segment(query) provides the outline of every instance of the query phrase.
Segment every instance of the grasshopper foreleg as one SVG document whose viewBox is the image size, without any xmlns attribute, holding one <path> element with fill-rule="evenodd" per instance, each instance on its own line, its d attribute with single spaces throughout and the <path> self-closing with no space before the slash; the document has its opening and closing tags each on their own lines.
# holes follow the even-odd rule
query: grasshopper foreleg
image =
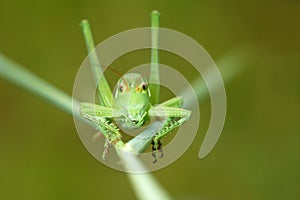
<svg viewBox="0 0 300 200">
<path fill-rule="evenodd" d="M 181 106 L 179 105 L 183 102 L 176 102 L 176 98 L 172 99 L 167 102 L 157 106 L 153 107 L 149 110 L 149 115 L 153 117 L 160 117 L 167 118 L 167 119 L 163 127 L 154 137 L 152 143 L 152 155 L 155 159 L 153 163 L 157 162 L 157 158 L 156 151 L 158 150 L 161 152 L 161 156 L 159 157 L 163 157 L 163 155 L 161 139 L 167 135 L 187 121 L 190 117 L 191 113 L 191 111 L 182 108 L 174 107 L 170 107 L 173 106 Z M 164 106 L 167 105 L 169 104 L 172 106 Z"/>
</svg>

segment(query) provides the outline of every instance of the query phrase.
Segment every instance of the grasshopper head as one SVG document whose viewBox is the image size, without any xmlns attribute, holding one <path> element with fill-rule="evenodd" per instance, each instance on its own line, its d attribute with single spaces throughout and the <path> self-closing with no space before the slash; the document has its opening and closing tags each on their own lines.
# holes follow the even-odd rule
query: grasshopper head
<svg viewBox="0 0 300 200">
<path fill-rule="evenodd" d="M 135 73 L 128 73 L 123 76 L 118 82 L 115 88 L 114 92 L 114 96 L 117 110 L 118 109 L 122 111 L 124 117 L 124 121 L 122 123 L 123 126 L 129 128 L 137 128 L 143 125 L 146 116 L 150 106 L 150 91 L 148 87 L 148 83 L 146 79 L 142 75 Z"/>
</svg>

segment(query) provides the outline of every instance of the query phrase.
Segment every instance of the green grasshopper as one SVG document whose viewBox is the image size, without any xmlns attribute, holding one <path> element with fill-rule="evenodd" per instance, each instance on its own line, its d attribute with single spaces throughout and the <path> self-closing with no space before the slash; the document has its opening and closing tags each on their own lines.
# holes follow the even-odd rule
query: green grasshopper
<svg viewBox="0 0 300 200">
<path fill-rule="evenodd" d="M 80 108 L 80 112 L 82 117 L 92 122 L 96 127 L 106 138 L 105 149 L 103 155 L 104 160 L 109 146 L 114 145 L 120 141 L 122 136 L 119 127 L 115 123 L 121 127 L 128 130 L 138 128 L 142 126 L 151 119 L 157 119 L 164 120 L 163 126 L 154 137 L 152 141 L 152 155 L 154 159 L 153 163 L 157 162 L 156 150 L 161 151 L 161 157 L 163 156 L 161 139 L 167 135 L 176 128 L 180 126 L 190 119 L 191 111 L 181 108 L 183 103 L 183 97 L 175 97 L 159 104 L 159 85 L 157 84 L 148 83 L 147 79 L 142 75 L 135 73 L 126 73 L 118 81 L 112 94 L 106 81 L 104 76 L 102 76 L 97 86 L 100 99 L 100 105 L 89 103 L 81 103 Z M 158 33 L 159 14 L 157 11 L 153 11 L 151 15 L 152 37 L 152 41 L 153 47 L 151 51 L 151 71 L 150 80 L 159 80 L 158 61 L 157 37 Z"/>
</svg>

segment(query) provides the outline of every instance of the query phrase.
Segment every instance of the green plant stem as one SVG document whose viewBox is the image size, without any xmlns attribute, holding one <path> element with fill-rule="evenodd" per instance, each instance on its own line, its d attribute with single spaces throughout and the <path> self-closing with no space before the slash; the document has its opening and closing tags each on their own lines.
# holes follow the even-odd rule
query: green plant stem
<svg viewBox="0 0 300 200">
<path fill-rule="evenodd" d="M 72 99 L 69 95 L 58 89 L 49 83 L 42 79 L 37 76 L 25 68 L 16 63 L 0 53 L 0 76 L 9 81 L 29 91 L 34 94 L 39 96 L 57 107 L 70 114 L 72 114 Z M 75 99 L 73 104 L 78 105 L 78 103 Z M 79 113 L 75 113 L 76 116 L 79 116 Z"/>
<path fill-rule="evenodd" d="M 126 174 L 131 185 L 136 195 L 137 199 L 145 200 L 160 199 L 169 200 L 167 199 L 172 199 L 165 189 L 164 189 L 151 173 L 148 173 L 147 169 L 140 161 L 137 155 L 137 154 L 129 152 L 131 147 L 126 144 L 123 149 L 117 148 L 116 148 L 118 156 L 119 156 L 122 162 L 124 169 L 130 173 L 127 173 Z M 131 173 L 132 172 L 139 172 L 137 173 Z M 147 172 L 145 173 L 142 172 Z"/>
<path fill-rule="evenodd" d="M 142 174 L 128 174 L 128 177 L 133 187 L 135 193 L 138 199 L 148 200 L 159 199 L 167 200 L 172 199 L 168 193 L 158 184 L 154 177 L 149 173 L 146 173 Z"/>
<path fill-rule="evenodd" d="M 224 54 L 216 63 L 222 75 L 223 80 L 225 84 L 231 80 L 235 77 L 244 72 L 251 66 L 253 66 L 254 62 L 259 58 L 261 50 L 253 45 L 249 44 L 245 44 L 238 47 Z M 202 78 L 200 77 L 190 83 L 192 86 L 197 96 L 198 102 L 202 102 L 202 101 L 206 100 L 209 94 L 206 88 L 206 86 Z M 191 98 L 184 101 L 184 106 L 189 107 Z M 182 90 L 182 96 L 187 96 L 183 93 L 188 90 Z M 213 73 L 208 72 L 208 76 L 213 76 Z"/>
</svg>

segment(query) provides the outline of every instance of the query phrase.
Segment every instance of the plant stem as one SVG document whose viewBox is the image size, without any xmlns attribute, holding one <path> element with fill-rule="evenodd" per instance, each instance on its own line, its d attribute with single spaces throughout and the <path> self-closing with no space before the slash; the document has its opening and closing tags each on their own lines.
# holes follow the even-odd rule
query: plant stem
<svg viewBox="0 0 300 200">
<path fill-rule="evenodd" d="M 167 200 L 172 199 L 168 193 L 158 184 L 154 177 L 149 173 L 146 173 L 142 174 L 129 174 L 128 177 L 132 185 L 136 195 L 138 199 L 148 200 L 159 199 Z"/>
<path fill-rule="evenodd" d="M 243 72 L 257 60 L 259 56 L 259 50 L 252 45 L 242 45 L 224 54 L 216 63 L 222 75 L 223 81 L 226 83 L 230 81 L 235 77 L 242 73 Z M 202 78 L 200 77 L 192 82 L 191 84 L 197 96 L 198 102 L 202 102 L 202 101 L 206 100 L 209 94 L 206 88 L 206 86 Z M 190 99 L 186 99 L 184 102 L 184 106 L 188 106 L 187 107 L 191 104 Z M 183 90 L 182 95 L 183 96 L 187 96 L 183 93 L 188 90 Z M 207 76 L 213 76 L 212 72 L 207 74 L 210 74 Z"/>
<path fill-rule="evenodd" d="M 58 89 L 49 83 L 42 79 L 37 76 L 25 68 L 16 63 L 0 53 L 0 76 L 17 85 L 43 98 L 48 101 L 52 104 L 66 112 L 72 115 L 72 99 L 69 95 Z M 73 103 L 78 104 L 77 100 L 73 100 Z M 79 113 L 75 113 L 76 116 L 79 116 Z"/>
</svg>

